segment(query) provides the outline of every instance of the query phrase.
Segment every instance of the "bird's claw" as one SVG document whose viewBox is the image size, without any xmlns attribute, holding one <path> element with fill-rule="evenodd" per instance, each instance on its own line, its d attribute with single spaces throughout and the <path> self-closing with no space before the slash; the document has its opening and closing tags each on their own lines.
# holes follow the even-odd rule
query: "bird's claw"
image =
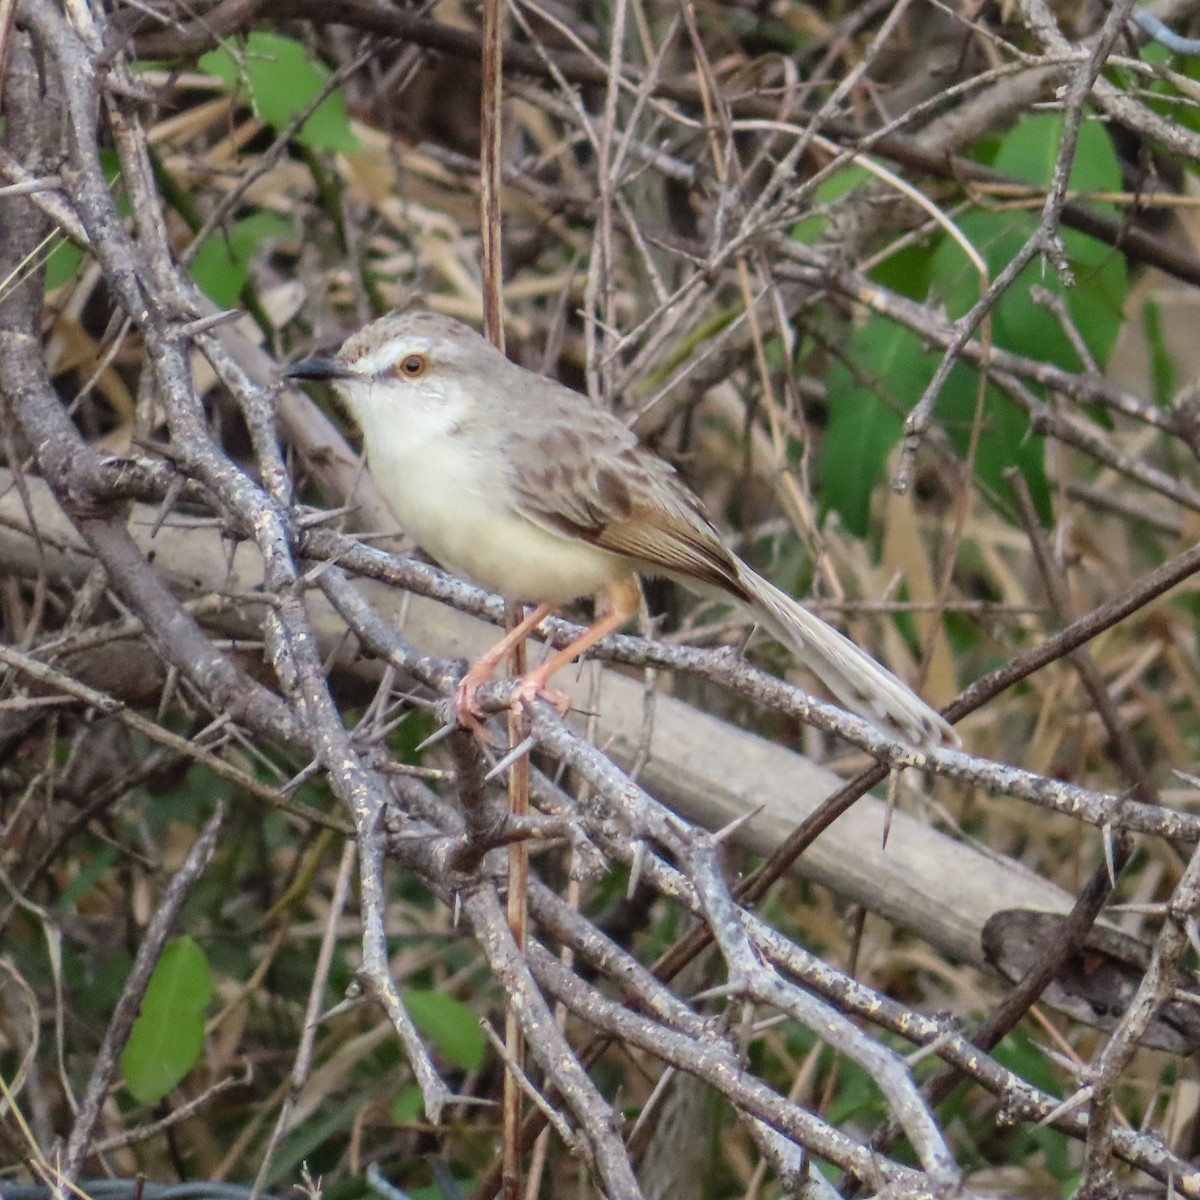
<svg viewBox="0 0 1200 1200">
<path fill-rule="evenodd" d="M 486 744 L 489 740 L 485 723 L 486 715 L 478 703 L 477 694 L 483 680 L 472 677 L 472 673 L 468 672 L 459 683 L 456 689 L 454 701 L 454 711 L 457 722 L 460 727 L 473 733 L 476 738 Z"/>
<path fill-rule="evenodd" d="M 549 702 L 558 710 L 559 714 L 565 716 L 572 706 L 570 696 L 566 693 L 546 686 L 546 681 L 535 672 L 523 677 L 513 692 L 510 704 L 511 711 L 518 713 L 530 707 L 534 700 L 540 698 Z"/>
<path fill-rule="evenodd" d="M 486 744 L 488 737 L 485 723 L 487 715 L 478 702 L 478 690 L 489 679 L 469 671 L 457 685 L 454 701 L 454 712 L 459 726 L 471 732 Z M 564 717 L 571 707 L 571 699 L 567 693 L 547 687 L 547 680 L 537 672 L 531 672 L 518 682 L 511 696 L 510 711 L 518 714 L 528 709 L 535 699 L 541 698 L 552 704 Z"/>
</svg>

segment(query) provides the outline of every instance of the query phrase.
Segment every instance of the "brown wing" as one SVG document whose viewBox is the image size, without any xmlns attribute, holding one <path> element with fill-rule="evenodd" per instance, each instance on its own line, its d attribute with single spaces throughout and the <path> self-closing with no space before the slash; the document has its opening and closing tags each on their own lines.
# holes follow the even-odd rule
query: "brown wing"
<svg viewBox="0 0 1200 1200">
<path fill-rule="evenodd" d="M 681 482 L 672 466 L 640 445 L 633 434 L 610 413 L 580 404 L 571 408 L 570 421 L 549 421 L 538 431 L 511 434 L 513 485 L 521 513 L 540 526 L 637 560 L 643 570 L 697 580 L 747 600 L 734 557 L 724 546 L 696 496 Z"/>
</svg>

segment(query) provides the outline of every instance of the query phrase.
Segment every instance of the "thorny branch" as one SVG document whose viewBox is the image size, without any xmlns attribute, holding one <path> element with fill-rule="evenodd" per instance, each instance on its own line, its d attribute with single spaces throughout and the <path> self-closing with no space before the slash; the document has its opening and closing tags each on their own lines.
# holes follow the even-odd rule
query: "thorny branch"
<svg viewBox="0 0 1200 1200">
<path fill-rule="evenodd" d="M 1051 568 L 1032 499 L 1021 500 L 1063 629 L 1035 645 L 1020 645 L 1026 606 L 997 641 L 1001 662 L 948 710 L 989 753 L 913 754 L 732 652 L 628 635 L 609 639 L 600 660 L 701 683 L 824 736 L 841 735 L 877 759 L 744 891 L 731 888 L 722 852 L 738 831 L 702 832 L 669 810 L 594 744 L 539 705 L 531 715 L 535 812 L 507 815 L 483 747 L 451 731 L 443 770 L 396 763 L 387 734 L 412 707 L 443 717 L 459 665 L 406 637 L 364 600 L 355 581 L 374 580 L 496 621 L 501 601 L 315 518 L 303 501 L 314 477 L 366 527 L 387 525 L 350 451 L 305 400 L 272 392 L 272 357 L 240 326 L 227 325 L 181 264 L 291 166 L 297 117 L 192 228 L 194 245 L 179 238 L 169 115 L 181 85 L 131 71 L 137 55 L 191 59 L 223 38 L 284 17 L 309 20 L 365 112 L 389 94 L 390 48 L 368 56 L 334 25 L 471 61 L 480 37 L 429 18 L 345 0 L 321 5 L 275 0 L 181 7 L 22 0 L 3 38 L 5 139 L 0 155 L 0 444 L 30 552 L 10 565 L 0 733 L 6 747 L 73 727 L 81 747 L 104 718 L 303 822 L 356 838 L 361 955 L 352 994 L 374 1000 L 398 1038 L 432 1124 L 461 1109 L 456 1093 L 406 1005 L 390 940 L 394 864 L 451 911 L 522 1031 L 538 1071 L 521 1081 L 551 1122 L 606 1196 L 634 1199 L 647 1191 L 629 1157 L 622 1105 L 600 1088 L 574 1024 L 622 1046 L 641 1071 L 682 1070 L 725 1099 L 781 1175 L 829 1164 L 872 1188 L 969 1195 L 952 1140 L 898 1045 L 934 1056 L 1021 1122 L 1045 1121 L 1082 1144 L 1087 1195 L 1112 1191 L 1119 1161 L 1187 1196 L 1200 1196 L 1200 1176 L 1153 1130 L 1120 1127 L 1118 1088 L 1158 1009 L 1171 998 L 1195 913 L 1200 818 L 1162 798 L 1125 722 L 1165 723 L 1141 660 L 1107 676 L 1094 654 L 1078 661 L 1094 708 L 1136 791 L 1017 765 L 991 731 L 1011 725 L 1011 689 L 1144 610 L 1200 567 L 1194 548 L 1142 569 L 1121 595 L 1089 588 L 1085 604 Z M 1110 483 L 1112 513 L 1148 513 L 1155 528 L 1180 529 L 1200 510 L 1200 490 L 1171 454 L 1147 454 L 1147 437 L 1196 453 L 1194 404 L 1163 405 L 1101 375 L 1067 305 L 1055 307 L 1083 369 L 976 340 L 976 328 L 1042 254 L 1066 282 L 1073 273 L 1060 228 L 1088 231 L 1117 253 L 1197 283 L 1200 262 L 1177 242 L 1138 224 L 1136 199 L 1120 220 L 1068 191 L 1082 126 L 1098 111 L 1159 155 L 1200 164 L 1200 138 L 1113 77 L 1149 77 L 1127 50 L 1129 0 L 1112 4 L 1095 34 L 1073 41 L 1039 0 L 1023 3 L 1024 45 L 977 20 L 964 26 L 989 64 L 945 93 L 970 102 L 950 121 L 944 96 L 910 96 L 892 117 L 876 91 L 918 6 L 899 0 L 832 30 L 806 88 L 788 65 L 727 73 L 692 10 L 652 32 L 640 5 L 622 5 L 607 36 L 522 4 L 504 57 L 534 118 L 501 168 L 520 253 L 588 262 L 557 294 L 549 321 L 524 295 L 507 315 L 523 339 L 537 322 L 565 341 L 583 304 L 584 373 L 594 392 L 666 439 L 676 417 L 714 419 L 746 432 L 746 469 L 812 549 L 824 582 L 871 568 L 819 534 L 810 480 L 816 385 L 789 370 L 809 321 L 836 361 L 836 337 L 819 329 L 819 308 L 848 303 L 941 350 L 941 362 L 907 423 L 904 477 L 955 461 L 934 405 L 954 370 L 965 365 L 1006 396 L 1033 432 Z M 1103 830 L 1126 863 L 1135 833 L 1194 848 L 1170 896 L 1151 966 L 1091 1064 L 1077 1069 L 1088 1114 L 1029 1084 L 986 1052 L 1050 980 L 1034 974 L 974 1043 L 957 1021 L 923 1015 L 808 954 L 752 905 L 806 843 L 876 781 L 910 766 L 949 794 L 961 784 Z M 1036 228 L 959 320 L 871 275 L 875 255 L 954 231 L 960 201 L 1015 184 L 961 152 L 1035 100 L 1054 100 L 1065 118 Z M 523 949 L 505 924 L 499 855 L 512 842 L 569 850 L 576 875 L 595 881 L 617 865 L 653 897 L 696 923 L 689 954 L 712 942 L 714 985 L 670 988 L 681 961 L 649 971 L 624 942 L 560 897 L 549 869 L 529 889 L 535 931 Z M 186 894 L 216 850 L 222 805 L 163 889 L 64 1141 L 62 1175 L 75 1179 L 93 1151 L 137 1003 Z M 877 1135 L 833 1122 L 752 1061 L 747 1049 L 782 1015 L 867 1074 L 891 1118 Z M 450 203 L 469 193 L 477 164 L 455 147 L 395 147 L 407 206 L 381 201 L 386 218 L 434 253 L 426 188 Z M 154 563 L 153 533 L 183 518 L 230 550 L 229 581 L 203 579 L 200 598 L 172 588 Z M 361 721 L 350 719 L 339 650 L 322 642 L 310 608 L 318 596 L 334 607 L 353 650 L 385 666 Z M 67 301 L 44 295 L 39 248 L 60 234 L 87 253 L 90 283 Z M 72 392 L 46 349 L 58 327 L 85 330 L 90 320 L 104 345 L 91 378 Z M 382 295 L 345 209 L 331 205 L 350 265 L 336 279 L 360 316 Z M 887 170 L 832 209 L 821 187 L 848 166 L 885 158 L 928 189 L 919 205 Z M 118 395 L 112 363 L 136 382 L 122 453 L 103 450 L 93 422 L 98 397 Z M 158 710 L 129 670 L 94 681 L 106 647 L 146 648 Z M 4 880 L 14 922 L 48 870 L 46 858 Z M 23 830 L 28 798 L 61 785 L 49 767 L 2 816 L 8 832 Z M 1072 937 L 1094 920 L 1106 879 L 1098 867 L 1079 902 Z M 290 793 L 319 779 L 344 812 L 322 814 Z M 55 535 L 39 497 L 46 486 L 83 544 Z M 307 1078 L 316 1016 L 314 990 L 292 1086 Z M 816 85 L 862 33 L 861 55 L 823 95 Z M 296 345 L 246 284 L 275 348 Z M 235 555 L 251 555 L 259 573 L 247 593 L 233 582 Z M 134 500 L 159 506 L 150 537 L 131 520 Z M 65 604 L 76 554 L 85 555 L 88 582 Z M 815 241 L 796 239 L 798 221 L 830 217 Z M 309 323 L 331 332 L 330 304 L 314 300 Z M 502 714 L 509 695 L 497 684 L 481 697 Z M 903 1132 L 916 1167 L 886 1149 Z M 447 278 L 472 278 L 442 246 Z M 554 619 L 546 638 L 563 644 L 574 627 Z M 1158 658 L 1172 664 L 1181 649 L 1164 635 Z M 1057 479 L 1053 505 L 1066 508 L 1071 486 Z M 377 224 L 362 235 L 373 254 L 383 237 Z M 603 86 L 598 104 L 570 89 Z M 329 181 L 309 149 L 313 178 Z"/>
</svg>

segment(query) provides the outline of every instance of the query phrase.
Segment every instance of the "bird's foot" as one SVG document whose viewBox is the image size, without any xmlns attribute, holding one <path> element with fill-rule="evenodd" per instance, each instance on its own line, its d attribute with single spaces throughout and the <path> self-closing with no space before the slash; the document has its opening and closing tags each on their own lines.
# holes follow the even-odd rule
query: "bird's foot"
<svg viewBox="0 0 1200 1200">
<path fill-rule="evenodd" d="M 489 681 L 492 673 L 491 669 L 477 670 L 477 665 L 470 668 L 460 681 L 455 691 L 454 704 L 454 712 L 459 726 L 471 732 L 482 742 L 489 742 L 485 723 L 486 714 L 480 706 L 477 698 L 480 687 Z"/>
<path fill-rule="evenodd" d="M 564 717 L 571 707 L 571 699 L 567 693 L 547 687 L 548 675 L 538 669 L 525 675 L 519 682 L 512 695 L 510 707 L 515 713 L 529 707 L 535 699 L 541 698 L 552 704 Z"/>
<path fill-rule="evenodd" d="M 470 668 L 460 681 L 455 691 L 454 712 L 459 726 L 472 732 L 482 741 L 487 742 L 486 713 L 478 703 L 478 690 L 490 681 L 494 668 L 476 663 Z M 510 709 L 517 714 L 528 708 L 538 698 L 548 701 L 564 716 L 571 708 L 571 699 L 567 693 L 548 687 L 548 674 L 540 669 L 528 673 L 519 680 L 511 696 Z"/>
</svg>

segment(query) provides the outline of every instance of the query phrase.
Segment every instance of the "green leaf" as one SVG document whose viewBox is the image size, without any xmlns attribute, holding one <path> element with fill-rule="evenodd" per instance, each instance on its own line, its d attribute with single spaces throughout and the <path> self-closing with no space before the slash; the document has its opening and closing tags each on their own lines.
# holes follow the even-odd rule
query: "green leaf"
<svg viewBox="0 0 1200 1200">
<path fill-rule="evenodd" d="M 447 1193 L 440 1182 L 434 1182 L 423 1186 L 406 1188 L 404 1193 L 409 1200 L 445 1200 Z M 471 1178 L 456 1179 L 458 1186 L 453 1190 L 460 1195 L 471 1195 L 475 1190 L 475 1180 Z"/>
<path fill-rule="evenodd" d="M 65 239 L 60 239 L 46 259 L 44 287 L 49 292 L 74 278 L 83 259 L 83 252 L 79 247 Z"/>
<path fill-rule="evenodd" d="M 168 827 L 177 822 L 201 824 L 210 815 L 216 803 L 229 801 L 233 793 L 233 784 L 203 763 L 191 763 L 182 780 L 167 790 L 157 790 L 148 796 L 141 809 L 142 818 L 154 836 L 163 836 Z"/>
<path fill-rule="evenodd" d="M 1065 289 L 1053 267 L 1036 260 L 1028 265 L 1006 292 L 993 311 L 993 335 L 997 345 L 1051 362 L 1073 372 L 1084 366 L 1057 317 L 1043 305 L 1035 304 L 1029 291 L 1036 285 L 1065 299 L 1070 319 L 1102 369 L 1119 334 L 1128 280 L 1123 257 L 1108 246 L 1074 230 L 1062 230 L 1063 243 L 1078 283 Z M 994 161 L 999 170 L 1038 185 L 1049 186 L 1061 141 L 1062 117 L 1040 113 L 1023 119 L 1004 139 Z M 990 278 L 995 279 L 1035 231 L 1039 217 L 1032 212 L 970 213 L 959 220 L 959 227 L 985 258 Z M 1117 191 L 1122 186 L 1119 168 L 1108 132 L 1098 123 L 1085 121 L 1080 133 L 1069 185 L 1075 191 Z M 946 238 L 933 257 L 934 283 L 952 318 L 964 314 L 982 293 L 982 282 L 956 243 Z"/>
<path fill-rule="evenodd" d="M 312 61 L 302 43 L 276 34 L 256 31 L 246 37 L 242 54 L 236 60 L 224 46 L 209 52 L 199 59 L 199 69 L 218 76 L 233 88 L 244 88 L 258 117 L 279 131 L 313 102 L 328 80 L 329 72 L 323 65 Z M 362 149 L 350 128 L 344 93 L 338 88 L 324 99 L 306 120 L 296 137 L 297 141 L 312 148 L 351 152 Z"/>
<path fill-rule="evenodd" d="M 1158 300 L 1148 298 L 1142 306 L 1143 330 L 1150 359 L 1154 403 L 1161 405 L 1167 405 L 1176 388 L 1176 372 L 1174 359 L 1163 326 L 1162 312 Z"/>
<path fill-rule="evenodd" d="M 474 1070 L 483 1064 L 485 1051 L 485 1040 L 475 1015 L 468 1007 L 453 997 L 441 992 L 420 990 L 408 990 L 403 993 L 404 1003 L 417 1027 L 451 1062 L 465 1070 Z"/>
<path fill-rule="evenodd" d="M 416 750 L 438 730 L 438 719 L 429 711 L 414 709 L 396 729 L 389 741 L 389 748 L 394 757 L 399 761 L 407 763 L 420 763 L 423 753 Z"/>
<path fill-rule="evenodd" d="M 245 283 L 253 257 L 263 242 L 270 238 L 286 236 L 292 232 L 292 226 L 281 217 L 261 210 L 235 223 L 226 237 L 217 232 L 206 239 L 193 261 L 191 271 L 198 286 L 219 306 L 227 309 L 235 305 Z"/>
<path fill-rule="evenodd" d="M 1127 283 L 1124 259 L 1112 248 L 1074 230 L 1062 230 L 1062 238 L 1077 284 L 1066 289 L 1052 265 L 1036 260 L 1028 265 L 999 300 L 992 313 L 992 336 L 997 346 L 1077 372 L 1085 365 L 1059 317 L 1044 304 L 1034 303 L 1032 289 L 1036 286 L 1062 299 L 1071 324 L 1101 369 L 1105 366 L 1122 325 Z M 1044 471 L 1042 440 L 1029 436 L 1026 414 L 991 387 L 985 394 L 983 435 L 977 450 L 976 477 L 1000 495 L 1008 491 L 1001 474 L 1007 466 L 1019 467 L 1043 517 L 1049 516 L 1049 490 Z M 1062 117 L 1040 113 L 1023 119 L 1001 142 L 993 163 L 999 170 L 1042 186 L 1049 185 L 1061 142 Z M 1007 213 L 972 212 L 960 219 L 959 227 L 985 259 L 990 279 L 996 279 L 1035 231 L 1039 214 L 1015 210 Z M 955 242 L 946 237 L 932 257 L 932 287 L 953 319 L 963 315 L 980 298 L 984 282 Z M 1069 187 L 1083 191 L 1116 191 L 1121 187 L 1119 168 L 1109 135 L 1102 125 L 1086 120 L 1081 129 Z M 938 402 L 937 412 L 960 451 L 965 450 L 977 398 L 976 372 L 956 367 Z"/>
<path fill-rule="evenodd" d="M 1061 1081 L 1052 1061 L 1043 1049 L 1022 1029 L 1017 1028 L 995 1047 L 992 1055 L 998 1063 L 1032 1085 L 1050 1094 L 1055 1094 Z"/>
<path fill-rule="evenodd" d="M 1055 113 L 1040 113 L 1024 117 L 1004 137 L 993 163 L 994 169 L 1031 183 L 1046 186 L 1050 184 L 1060 148 L 1063 129 L 1063 116 Z M 1104 128 L 1085 116 L 1079 135 L 1069 185 L 1072 190 L 1115 190 L 1120 187 L 1115 155 Z"/>
<path fill-rule="evenodd" d="M 199 1057 L 204 1038 L 204 1011 L 212 995 L 210 967 L 204 952 L 192 938 L 185 936 L 168 943 L 154 970 L 121 1059 L 121 1068 L 126 1085 L 137 1100 L 144 1104 L 153 1103 L 169 1093 L 187 1074 Z"/>
<path fill-rule="evenodd" d="M 1075 230 L 1062 230 L 1063 241 L 1077 279 L 1077 286 L 1064 290 L 1054 271 L 1046 270 L 1043 286 L 1061 295 L 1065 294 L 1070 315 L 1091 352 L 1103 368 L 1120 330 L 1127 287 L 1124 257 L 1109 246 Z M 995 164 L 999 170 L 1049 186 L 1062 134 L 1062 116 L 1053 114 L 1040 114 L 1023 119 L 1005 139 Z M 1119 164 L 1107 129 L 1098 122 L 1085 119 L 1079 134 L 1068 187 L 1079 192 L 1119 192 L 1123 186 Z M 1079 357 L 1071 351 L 1053 360 L 1073 370 Z M 1043 325 L 1053 321 L 1058 338 L 1063 337 L 1056 318 L 1040 309 Z M 1115 215 L 1116 209 L 1110 204 L 1089 202 L 1093 208 Z M 1024 214 L 1031 233 L 1036 221 L 1034 214 Z"/>
<path fill-rule="evenodd" d="M 928 295 L 931 284 L 935 251 L 943 236 L 939 234 L 927 244 L 905 246 L 878 263 L 870 273 L 871 278 L 879 284 L 920 303 L 924 302 Z"/>
<path fill-rule="evenodd" d="M 852 163 L 835 171 L 818 185 L 814 207 L 814 214 L 803 218 L 792 227 L 791 236 L 793 240 L 803 243 L 813 243 L 827 227 L 830 217 L 830 212 L 842 198 L 872 178 L 869 172 L 859 164 Z"/>
<path fill-rule="evenodd" d="M 1063 240 L 1078 283 L 1065 291 L 1069 314 L 1076 328 L 1101 369 L 1105 368 L 1119 335 L 1124 319 L 1124 310 L 1128 289 L 1128 277 L 1125 260 L 1121 253 L 1075 230 L 1063 230 Z M 1062 289 L 1056 278 L 1053 289 L 1061 294 Z"/>
<path fill-rule="evenodd" d="M 982 419 L 982 434 L 975 449 L 975 477 L 995 495 L 1007 498 L 1011 496 L 1011 488 L 1004 478 L 1004 472 L 1011 467 L 1017 468 L 1024 478 L 1041 519 L 1048 520 L 1051 514 L 1050 491 L 1044 468 L 1044 439 L 1030 435 L 1028 419 L 1024 411 L 996 389 L 989 386 L 985 392 Z M 952 372 L 940 399 L 937 410 L 957 451 L 965 456 L 969 447 L 970 431 L 977 403 L 978 376 L 972 371 L 958 365 Z"/>
<path fill-rule="evenodd" d="M 870 383 L 863 386 L 845 365 L 834 366 L 827 381 L 828 423 L 821 447 L 822 505 L 838 513 L 849 530 L 862 538 L 869 530 L 871 498 L 902 430 L 902 406 L 910 406 L 918 398 L 932 370 L 929 357 L 912 333 L 875 315 L 853 334 L 845 357 L 868 375 Z M 897 398 L 890 407 L 880 398 L 880 392 L 889 392 Z"/>
<path fill-rule="evenodd" d="M 395 1095 L 390 1106 L 390 1114 L 393 1121 L 400 1126 L 415 1121 L 424 1114 L 424 1101 L 419 1087 L 414 1084 L 404 1088 Z"/>
</svg>

